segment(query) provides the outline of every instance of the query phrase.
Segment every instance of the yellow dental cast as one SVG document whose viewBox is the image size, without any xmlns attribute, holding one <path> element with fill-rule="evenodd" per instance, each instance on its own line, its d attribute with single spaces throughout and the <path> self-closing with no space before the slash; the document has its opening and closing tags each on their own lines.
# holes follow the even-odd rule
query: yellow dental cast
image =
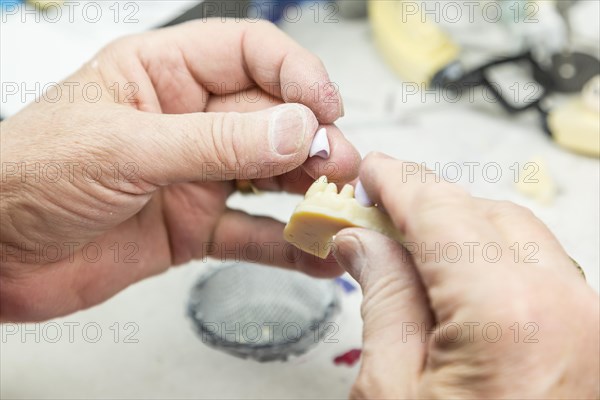
<svg viewBox="0 0 600 400">
<path fill-rule="evenodd" d="M 350 185 L 345 185 L 342 190 L 338 193 L 336 185 L 328 182 L 326 176 L 321 176 L 306 192 L 305 198 L 296 208 L 284 230 L 284 239 L 303 251 L 325 259 L 331 251 L 333 236 L 343 229 L 349 227 L 359 227 L 374 230 L 400 242 L 400 234 L 396 229 L 388 216 L 375 207 L 362 207 L 354 197 L 354 188 Z"/>
</svg>

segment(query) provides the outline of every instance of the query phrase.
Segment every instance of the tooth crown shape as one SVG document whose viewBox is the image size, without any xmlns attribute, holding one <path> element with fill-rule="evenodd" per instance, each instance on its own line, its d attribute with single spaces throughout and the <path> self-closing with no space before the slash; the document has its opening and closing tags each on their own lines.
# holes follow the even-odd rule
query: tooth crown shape
<svg viewBox="0 0 600 400">
<path fill-rule="evenodd" d="M 345 185 L 339 193 L 335 184 L 328 182 L 326 176 L 321 176 L 306 192 L 305 198 L 296 208 L 284 230 L 284 239 L 303 251 L 325 259 L 331 251 L 333 236 L 343 229 L 349 227 L 359 227 L 374 230 L 400 242 L 401 237 L 388 216 L 375 207 L 364 207 L 359 204 L 354 197 L 354 188 L 350 185 Z"/>
</svg>

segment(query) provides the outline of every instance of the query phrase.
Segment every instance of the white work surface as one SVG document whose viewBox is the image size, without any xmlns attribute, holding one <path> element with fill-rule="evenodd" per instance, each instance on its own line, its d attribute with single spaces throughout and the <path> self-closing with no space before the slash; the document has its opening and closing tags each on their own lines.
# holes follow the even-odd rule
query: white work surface
<svg viewBox="0 0 600 400">
<path fill-rule="evenodd" d="M 185 307 L 190 288 L 207 265 L 195 262 L 132 286 L 102 305 L 55 321 L 62 327 L 62 338 L 55 344 L 43 339 L 36 343 L 35 334 L 3 336 L 0 359 L 0 397 L 5 398 L 307 398 L 346 398 L 359 367 L 336 367 L 332 362 L 333 357 L 360 345 L 360 294 L 343 295 L 343 314 L 335 321 L 339 324 L 338 343 L 321 343 L 307 354 L 285 363 L 259 363 L 235 358 L 209 348 L 200 342 L 185 315 Z M 482 177 L 482 169 L 475 169 L 474 182 L 462 181 L 475 194 L 495 199 L 507 199 L 529 207 L 555 232 L 569 254 L 583 266 L 591 285 L 598 289 L 600 182 L 599 161 L 567 152 L 553 144 L 542 132 L 535 116 L 509 117 L 494 105 L 468 101 L 451 104 L 433 99 L 423 102 L 418 95 L 402 101 L 402 83 L 382 61 L 371 41 L 370 29 L 365 21 L 342 21 L 332 24 L 312 22 L 312 15 L 284 28 L 297 40 L 321 57 L 344 96 L 346 116 L 337 124 L 363 155 L 376 149 L 402 159 L 435 164 L 478 162 L 482 167 L 488 163 L 499 163 L 503 174 L 499 182 L 491 183 Z M 49 56 L 52 39 L 36 38 L 25 32 L 29 27 L 2 22 L 1 81 L 56 81 L 87 59 L 112 33 L 88 26 L 90 46 L 84 51 L 81 42 L 85 36 L 72 37 L 71 41 L 52 46 L 64 56 Z M 535 156 L 543 157 L 560 191 L 553 202 L 545 207 L 515 191 L 510 165 L 528 162 Z M 255 197 L 233 196 L 231 205 L 286 220 L 299 197 L 269 194 Z M 102 330 L 102 338 L 96 343 L 87 343 L 80 329 L 87 323 L 96 323 Z M 127 321 L 140 327 L 134 336 L 138 343 L 123 343 Z M 20 105 L 4 103 L 2 113 L 12 114 Z M 69 342 L 68 327 L 69 323 L 79 323 L 74 329 L 73 343 Z M 114 323 L 119 323 L 120 338 L 114 343 Z M 17 329 L 42 330 L 44 326 L 27 325 Z M 56 32 L 45 37 L 70 35 Z M 41 24 L 35 34 L 44 35 Z M 128 30 L 145 28 L 141 25 Z"/>
</svg>

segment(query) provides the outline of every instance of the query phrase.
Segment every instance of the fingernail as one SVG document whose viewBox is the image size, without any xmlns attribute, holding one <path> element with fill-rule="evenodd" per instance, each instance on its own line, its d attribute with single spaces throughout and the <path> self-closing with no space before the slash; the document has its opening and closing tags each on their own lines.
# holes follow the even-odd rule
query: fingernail
<svg viewBox="0 0 600 400">
<path fill-rule="evenodd" d="M 280 107 L 272 114 L 270 122 L 270 135 L 271 143 L 275 151 L 281 155 L 292 155 L 300 150 L 305 139 L 306 131 L 307 117 L 305 111 L 300 107 L 296 105 L 285 105 Z"/>
<path fill-rule="evenodd" d="M 311 146 L 309 153 L 309 157 L 317 156 L 324 159 L 328 159 L 330 154 L 330 149 L 326 128 L 321 128 L 316 133 Z"/>
<path fill-rule="evenodd" d="M 332 246 L 334 256 L 339 265 L 347 271 L 357 281 L 364 263 L 364 251 L 361 243 L 354 235 L 346 234 L 342 235 L 337 235 L 334 240 L 334 246 Z"/>
<path fill-rule="evenodd" d="M 355 198 L 360 205 L 366 207 L 370 207 L 374 204 L 370 199 L 364 188 L 363 184 L 359 180 L 356 185 L 355 190 Z"/>
</svg>

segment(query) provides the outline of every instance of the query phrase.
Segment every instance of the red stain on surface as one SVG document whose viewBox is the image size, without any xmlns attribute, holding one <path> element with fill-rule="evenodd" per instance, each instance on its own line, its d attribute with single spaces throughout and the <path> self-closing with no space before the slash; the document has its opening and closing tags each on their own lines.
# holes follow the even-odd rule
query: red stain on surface
<svg viewBox="0 0 600 400">
<path fill-rule="evenodd" d="M 361 349 L 353 349 L 351 350 L 336 357 L 335 357 L 333 361 L 335 365 L 342 365 L 353 366 L 360 358 L 362 351 Z"/>
</svg>

